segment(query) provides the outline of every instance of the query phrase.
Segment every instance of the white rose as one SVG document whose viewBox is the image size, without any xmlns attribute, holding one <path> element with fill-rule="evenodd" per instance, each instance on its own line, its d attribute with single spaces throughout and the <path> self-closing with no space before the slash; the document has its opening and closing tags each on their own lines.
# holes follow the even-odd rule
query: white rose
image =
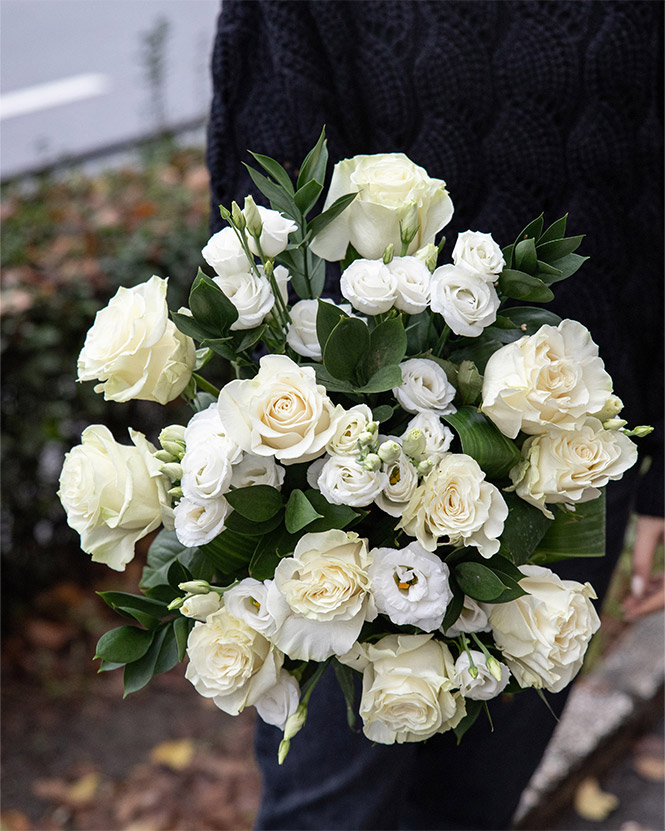
<svg viewBox="0 0 665 831">
<path fill-rule="evenodd" d="M 370 471 L 361 466 L 356 459 L 350 456 L 331 456 L 324 464 L 317 478 L 317 486 L 327 501 L 333 504 L 347 505 L 353 507 L 363 507 L 373 502 L 387 487 L 389 483 L 388 475 L 380 470 Z"/>
<path fill-rule="evenodd" d="M 456 390 L 448 380 L 445 371 L 433 361 L 421 358 L 412 358 L 402 362 L 399 366 L 402 373 L 402 385 L 391 390 L 402 408 L 410 413 L 431 412 L 439 416 L 455 412 L 456 410 L 452 403 Z"/>
<path fill-rule="evenodd" d="M 218 276 L 212 279 L 236 308 L 238 312 L 238 319 L 230 326 L 231 330 L 246 330 L 254 328 L 262 323 L 267 314 L 272 310 L 275 300 L 270 284 L 267 278 L 246 271 L 222 277 Z"/>
<path fill-rule="evenodd" d="M 337 530 L 305 534 L 298 542 L 292 556 L 281 560 L 275 571 L 274 582 L 267 594 L 268 611 L 276 620 L 278 628 L 271 640 L 292 659 L 322 661 L 333 655 L 346 653 L 357 639 L 364 622 L 375 618 L 376 610 L 369 588 L 367 569 L 370 562 L 366 541 L 354 533 Z"/>
<path fill-rule="evenodd" d="M 187 449 L 191 449 L 196 445 L 202 444 L 206 446 L 213 442 L 217 444 L 222 440 L 225 445 L 224 453 L 233 465 L 242 459 L 242 450 L 230 439 L 225 435 L 219 413 L 217 402 L 213 402 L 207 408 L 196 413 L 191 417 L 185 429 L 184 439 Z"/>
<path fill-rule="evenodd" d="M 467 633 L 489 631 L 489 620 L 488 616 L 490 607 L 488 604 L 483 604 L 465 595 L 462 609 L 459 616 L 452 626 L 447 629 L 444 633 L 446 637 L 454 638 L 458 637 L 460 633 Z"/>
<path fill-rule="evenodd" d="M 133 559 L 135 543 L 157 528 L 165 518 L 172 515 L 167 489 L 171 486 L 169 480 L 157 472 L 150 454 L 156 450 L 140 433 L 130 432 L 134 446 L 119 445 L 105 426 L 93 424 L 83 431 L 80 444 L 66 454 L 60 477 L 59 498 L 67 514 L 67 523 L 81 535 L 81 547 L 96 562 L 103 562 L 116 571 L 124 571 L 126 564 Z"/>
<path fill-rule="evenodd" d="M 453 206 L 443 181 L 430 178 L 425 170 L 412 162 L 402 153 L 362 155 L 341 161 L 335 165 L 331 182 L 324 206 L 324 211 L 343 194 L 354 192 L 358 194 L 352 203 L 320 233 L 312 240 L 311 248 L 319 257 L 331 261 L 344 259 L 349 242 L 361 256 L 370 259 L 380 258 L 388 244 L 392 243 L 397 251 L 401 251 L 400 222 L 411 204 L 416 207 L 419 229 L 408 249 L 409 255 L 434 240 L 435 234 L 450 221 L 453 213 Z"/>
<path fill-rule="evenodd" d="M 179 396 L 190 380 L 196 359 L 194 342 L 179 331 L 169 317 L 166 295 L 168 280 L 153 276 L 148 281 L 130 289 L 120 287 L 107 306 L 98 312 L 78 358 L 78 381 L 102 381 L 94 388 L 95 392 L 103 392 L 105 400 L 123 402 L 133 399 L 156 401 L 164 405 Z"/>
<path fill-rule="evenodd" d="M 180 611 L 184 616 L 201 620 L 205 620 L 207 616 L 219 610 L 223 604 L 220 595 L 213 591 L 206 594 L 198 594 L 188 597 L 181 606 Z"/>
<path fill-rule="evenodd" d="M 288 303 L 288 284 L 291 278 L 291 276 L 286 267 L 279 265 L 275 265 L 273 272 L 273 277 L 281 297 L 285 305 Z M 260 273 L 264 275 L 265 273 L 262 265 L 258 266 Z"/>
<path fill-rule="evenodd" d="M 287 344 L 298 354 L 318 361 L 322 361 L 322 351 L 318 339 L 316 325 L 318 309 L 318 301 L 314 299 L 306 299 L 296 303 L 290 311 L 291 321 L 287 335 Z M 320 299 L 331 305 L 336 305 L 349 316 L 352 308 L 347 304 L 339 305 L 327 298 Z"/>
<path fill-rule="evenodd" d="M 366 431 L 369 424 L 373 419 L 371 410 L 367 405 L 361 404 L 354 406 L 340 414 L 336 424 L 335 430 L 327 445 L 327 451 L 332 455 L 346 455 L 357 456 L 359 452 L 358 441 L 361 434 Z"/>
<path fill-rule="evenodd" d="M 425 438 L 425 449 L 418 460 L 422 459 L 431 458 L 436 462 L 447 452 L 454 437 L 450 428 L 442 423 L 438 415 L 432 412 L 420 412 L 409 422 L 402 438 L 412 430 L 417 429 L 421 431 Z"/>
<path fill-rule="evenodd" d="M 507 506 L 497 487 L 485 481 L 485 474 L 473 458 L 465 454 L 446 454 L 418 487 L 405 510 L 397 527 L 405 530 L 408 535 L 416 537 L 423 547 L 429 551 L 434 551 L 441 542 L 454 545 L 474 545 L 483 557 L 489 558 L 499 550 L 499 540 L 508 512 Z"/>
<path fill-rule="evenodd" d="M 209 543 L 219 535 L 225 528 L 225 520 L 232 509 L 224 496 L 196 503 L 184 496 L 175 507 L 175 530 L 178 540 L 187 547 L 195 547 Z"/>
<path fill-rule="evenodd" d="M 509 682 L 510 672 L 507 666 L 497 660 L 498 667 L 500 668 L 501 679 L 497 680 L 488 669 L 485 656 L 481 651 L 469 650 L 478 674 L 474 678 L 470 672 L 470 661 L 468 652 L 462 652 L 455 663 L 455 681 L 464 697 L 474 700 L 486 701 L 494 698 L 502 692 Z"/>
<path fill-rule="evenodd" d="M 452 253 L 453 262 L 457 266 L 464 266 L 485 276 L 488 281 L 493 282 L 506 265 L 501 249 L 489 233 L 475 232 L 470 230 L 459 234 Z"/>
<path fill-rule="evenodd" d="M 226 227 L 213 235 L 201 252 L 205 260 L 214 270 L 216 274 L 223 277 L 247 271 L 250 264 L 236 233 L 231 227 Z"/>
<path fill-rule="evenodd" d="M 375 498 L 376 504 L 385 512 L 392 516 L 400 516 L 418 486 L 418 476 L 415 466 L 402 450 L 400 446 L 400 454 L 397 460 L 384 465 L 384 472 L 387 478 L 387 484 Z"/>
<path fill-rule="evenodd" d="M 273 456 L 286 464 L 310 461 L 322 454 L 336 427 L 336 420 L 342 411 L 342 407 L 335 407 L 326 393 L 325 387 L 317 383 L 314 370 L 309 367 L 300 367 L 288 357 L 280 355 L 269 355 L 261 358 L 259 373 L 252 379 L 231 381 L 222 389 L 218 401 L 220 416 L 225 431 L 244 451 L 260 456 Z"/>
<path fill-rule="evenodd" d="M 262 229 L 259 240 L 262 252 L 266 258 L 273 258 L 284 251 L 287 246 L 289 234 L 297 230 L 298 226 L 293 220 L 284 216 L 277 211 L 260 206 L 256 206 L 262 221 Z M 254 236 L 248 235 L 249 247 L 253 254 L 260 255 Z"/>
<path fill-rule="evenodd" d="M 528 594 L 506 603 L 492 605 L 489 618 L 494 640 L 521 687 L 543 688 L 551 692 L 560 692 L 580 670 L 589 641 L 601 624 L 591 600 L 597 596 L 590 584 L 561 579 L 548 568 L 523 564 L 519 570 L 525 575 L 518 583 Z"/>
<path fill-rule="evenodd" d="M 383 744 L 423 741 L 456 726 L 466 713 L 464 700 L 460 693 L 453 690 L 454 665 L 452 656 L 447 646 L 430 635 L 391 635 L 383 638 L 374 645 L 358 644 L 349 659 L 345 656 L 342 661 L 363 670 L 363 687 L 359 711 L 364 723 L 363 732 L 369 740 Z"/>
<path fill-rule="evenodd" d="M 556 327 L 544 325 L 533 335 L 524 337 L 499 349 L 489 358 L 484 375 L 481 410 L 492 420 L 504 435 L 514 439 L 520 430 L 530 434 L 540 434 L 552 426 L 571 430 L 587 415 L 601 410 L 612 392 L 612 380 L 598 355 L 598 349 L 584 325 L 574 320 L 564 320 Z"/>
<path fill-rule="evenodd" d="M 189 660 L 185 676 L 202 696 L 212 699 L 217 707 L 232 715 L 237 715 L 247 706 L 253 705 L 278 682 L 284 656 L 267 639 L 222 608 L 206 618 L 206 622 L 197 622 L 189 635 L 187 649 Z"/>
<path fill-rule="evenodd" d="M 250 454 L 245 454 L 241 461 L 234 465 L 232 469 L 231 484 L 234 488 L 239 488 L 257 485 L 268 485 L 277 489 L 281 489 L 285 476 L 285 469 L 281 466 L 276 464 L 272 457 L 261 457 Z"/>
<path fill-rule="evenodd" d="M 232 469 L 231 461 L 228 455 L 228 444 L 225 438 L 212 439 L 207 444 L 199 443 L 187 448 L 181 462 L 182 468 L 181 488 L 185 497 L 194 503 L 205 505 L 208 500 L 218 498 L 228 491 L 231 483 Z"/>
<path fill-rule="evenodd" d="M 343 272 L 340 279 L 340 291 L 356 310 L 368 315 L 375 315 L 389 311 L 393 306 L 397 297 L 397 279 L 381 260 L 358 259 L 352 262 Z"/>
<path fill-rule="evenodd" d="M 231 615 L 242 620 L 249 626 L 270 639 L 278 626 L 268 610 L 267 601 L 267 594 L 273 581 L 269 580 L 264 582 L 249 577 L 242 580 L 224 593 L 224 604 Z"/>
<path fill-rule="evenodd" d="M 481 334 L 484 328 L 495 322 L 500 301 L 493 285 L 485 280 L 482 275 L 460 265 L 442 265 L 433 272 L 431 286 L 431 307 L 433 311 L 443 316 L 446 323 L 455 334 L 470 337 L 475 337 Z"/>
<path fill-rule="evenodd" d="M 452 598 L 452 592 L 449 585 L 449 568 L 436 555 L 426 551 L 415 541 L 402 549 L 380 548 L 371 550 L 372 563 L 368 570 L 372 591 L 378 612 L 385 614 L 397 625 L 415 625 L 425 632 L 430 632 L 439 627 L 443 620 L 447 606 Z"/>
<path fill-rule="evenodd" d="M 431 274 L 425 263 L 413 256 L 395 257 L 386 267 L 396 279 L 397 287 L 397 294 L 394 304 L 396 308 L 409 314 L 417 314 L 424 311 L 429 306 Z"/>
<path fill-rule="evenodd" d="M 604 429 L 600 421 L 594 418 L 588 418 L 574 430 L 553 430 L 527 439 L 522 448 L 522 459 L 510 472 L 513 488 L 522 499 L 539 508 L 551 519 L 555 516 L 546 508 L 545 503 L 584 503 L 600 496 L 600 489 L 610 481 L 620 479 L 625 471 L 637 462 L 637 446 L 621 432 Z"/>
<path fill-rule="evenodd" d="M 264 722 L 276 726 L 283 731 L 289 717 L 295 713 L 300 701 L 300 688 L 298 682 L 289 672 L 281 668 L 278 683 L 262 695 L 254 704 L 258 714 Z"/>
</svg>

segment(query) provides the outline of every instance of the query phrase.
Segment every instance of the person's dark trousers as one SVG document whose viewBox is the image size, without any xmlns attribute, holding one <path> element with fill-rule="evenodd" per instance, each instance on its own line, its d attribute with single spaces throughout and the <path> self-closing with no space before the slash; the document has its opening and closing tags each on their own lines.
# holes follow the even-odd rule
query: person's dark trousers
<svg viewBox="0 0 665 831">
<path fill-rule="evenodd" d="M 369 831 L 373 829 L 458 829 L 508 829 L 521 795 L 544 752 L 557 721 L 534 691 L 524 691 L 508 702 L 499 698 L 491 703 L 494 732 L 482 714 L 457 747 L 454 733 L 439 734 L 426 742 L 387 746 L 373 745 L 359 732 L 353 733 L 347 725 L 345 704 L 332 670 L 321 679 L 310 700 L 308 719 L 302 731 L 292 741 L 289 755 L 282 766 L 277 765 L 277 751 L 282 732 L 258 720 L 255 751 L 263 776 L 263 796 L 256 829 Z M 608 489 L 607 510 L 607 557 L 571 560 L 555 567 L 562 578 L 591 582 L 602 601 L 621 550 L 625 528 L 629 519 L 634 472 Z M 561 713 L 569 690 L 547 697 L 554 711 Z"/>
</svg>

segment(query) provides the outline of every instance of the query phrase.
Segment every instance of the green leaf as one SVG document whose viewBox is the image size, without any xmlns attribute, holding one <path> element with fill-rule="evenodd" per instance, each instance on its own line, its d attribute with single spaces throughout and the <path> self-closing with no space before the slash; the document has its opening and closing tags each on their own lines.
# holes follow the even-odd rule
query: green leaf
<svg viewBox="0 0 665 831">
<path fill-rule="evenodd" d="M 196 322 L 205 328 L 209 335 L 223 335 L 238 318 L 238 312 L 236 308 L 212 279 L 199 269 L 191 289 L 189 297 L 189 307 Z"/>
<path fill-rule="evenodd" d="M 285 517 L 285 527 L 289 533 L 296 533 L 315 520 L 324 517 L 314 507 L 302 491 L 298 489 L 292 491 L 286 506 Z"/>
<path fill-rule="evenodd" d="M 505 314 L 519 327 L 525 326 L 526 328 L 520 331 L 520 336 L 533 334 L 540 329 L 542 325 L 558 326 L 561 321 L 560 317 L 554 313 L 548 310 L 535 307 L 526 306 L 524 307 L 515 307 L 506 309 Z"/>
<path fill-rule="evenodd" d="M 318 303 L 316 323 L 317 338 L 319 342 L 322 352 L 332 331 L 340 321 L 348 317 L 344 311 L 331 303 L 326 302 L 319 299 Z"/>
<path fill-rule="evenodd" d="M 505 267 L 509 269 L 512 268 L 514 257 L 514 251 L 515 245 L 511 244 L 502 248 L 502 253 L 506 264 Z"/>
<path fill-rule="evenodd" d="M 474 407 L 466 406 L 458 409 L 456 413 L 442 416 L 443 420 L 447 422 L 458 433 L 464 452 L 474 458 L 490 479 L 503 479 L 521 457 L 519 449 L 511 440 L 504 436 L 488 418 Z"/>
<path fill-rule="evenodd" d="M 523 300 L 528 300 L 534 302 L 548 302 L 552 300 L 554 296 L 552 292 L 542 280 L 533 276 L 517 270 L 507 269 L 503 269 L 499 278 L 499 289 L 506 296 L 514 299 Z"/>
<path fill-rule="evenodd" d="M 537 249 L 538 259 L 549 263 L 553 263 L 558 260 L 576 251 L 584 239 L 584 235 L 570 237 L 538 243 Z"/>
<path fill-rule="evenodd" d="M 98 673 L 115 670 L 124 667 L 125 665 L 124 663 L 112 662 L 101 659 L 99 668 L 97 669 Z"/>
<path fill-rule="evenodd" d="M 374 328 L 370 334 L 369 350 L 365 356 L 364 365 L 365 377 L 371 378 L 382 368 L 387 365 L 398 365 L 405 357 L 407 346 L 407 338 L 401 314 L 400 316 L 383 321 Z"/>
<path fill-rule="evenodd" d="M 125 667 L 123 678 L 124 687 L 123 698 L 130 694 L 139 690 L 146 686 L 154 674 L 157 662 L 165 636 L 166 628 L 164 627 L 155 631 L 149 648 L 145 654 L 137 660 L 127 664 Z"/>
<path fill-rule="evenodd" d="M 318 199 L 323 189 L 323 185 L 319 181 L 312 179 L 297 190 L 294 199 L 297 207 L 304 216 L 310 211 Z"/>
<path fill-rule="evenodd" d="M 453 596 L 447 608 L 441 626 L 441 630 L 445 633 L 458 620 L 463 608 L 464 594 L 459 587 L 455 580 L 451 578 L 450 587 L 453 593 Z"/>
<path fill-rule="evenodd" d="M 193 575 L 191 573 L 179 560 L 176 560 L 171 563 L 167 573 L 167 579 L 170 586 L 176 591 L 180 592 L 179 584 L 193 579 Z"/>
<path fill-rule="evenodd" d="M 362 361 L 369 346 L 370 338 L 367 326 L 363 321 L 357 318 L 343 318 L 335 327 L 330 334 L 323 350 L 323 362 L 325 367 L 334 377 L 346 381 L 353 381 L 356 377 L 358 367 Z"/>
<path fill-rule="evenodd" d="M 515 247 L 518 247 L 519 243 L 529 238 L 535 238 L 537 241 L 543 229 L 544 219 L 542 212 L 539 217 L 530 222 L 522 231 L 518 236 L 515 243 Z"/>
<path fill-rule="evenodd" d="M 354 671 L 349 667 L 341 663 L 335 658 L 332 662 L 337 681 L 344 696 L 347 710 L 347 722 L 350 728 L 354 728 L 356 723 L 355 708 L 355 696 Z"/>
<path fill-rule="evenodd" d="M 554 261 L 553 265 L 559 273 L 559 276 L 546 278 L 543 280 L 549 284 L 566 279 L 576 273 L 589 258 L 588 256 L 583 256 L 573 253 Z"/>
<path fill-rule="evenodd" d="M 353 392 L 353 387 L 351 383 L 347 381 L 343 381 L 334 377 L 322 364 L 310 364 L 315 370 L 318 383 L 323 384 L 328 392 L 338 392 L 349 393 Z M 301 364 L 301 366 L 307 366 L 308 364 Z"/>
<path fill-rule="evenodd" d="M 284 532 L 276 532 L 278 533 L 266 535 L 259 543 L 253 555 L 248 567 L 249 576 L 260 581 L 271 579 L 274 575 L 275 570 L 281 558 L 277 550 L 277 545 Z"/>
<path fill-rule="evenodd" d="M 293 185 L 287 172 L 279 162 L 267 156 L 249 151 L 253 157 L 268 173 L 288 194 L 293 195 L 294 191 Z"/>
<path fill-rule="evenodd" d="M 366 512 L 360 509 L 354 509 L 345 505 L 337 505 L 329 503 L 319 491 L 314 489 L 308 489 L 304 494 L 321 518 L 313 521 L 308 527 L 308 532 L 320 532 L 335 529 L 343 529 L 360 517 L 365 516 Z"/>
<path fill-rule="evenodd" d="M 226 528 L 239 534 L 257 537 L 269 533 L 279 527 L 283 519 L 283 515 L 280 510 L 271 518 L 267 520 L 259 522 L 245 517 L 236 511 L 232 511 L 226 518 L 225 523 Z"/>
<path fill-rule="evenodd" d="M 428 338 L 430 330 L 430 314 L 427 310 L 416 315 L 411 316 L 406 327 L 407 345 L 408 354 L 411 355 L 424 352 L 428 347 Z"/>
<path fill-rule="evenodd" d="M 187 642 L 189 634 L 195 622 L 191 619 L 183 616 L 180 616 L 173 621 L 173 629 L 178 651 L 178 658 L 180 661 L 184 660 L 186 653 Z"/>
<path fill-rule="evenodd" d="M 559 508 L 554 519 L 530 560 L 531 563 L 542 564 L 575 557 L 602 557 L 605 552 L 605 491 L 597 499 L 577 505 L 574 512 Z"/>
<path fill-rule="evenodd" d="M 210 333 L 196 321 L 193 317 L 184 314 L 171 312 L 171 317 L 176 326 L 183 334 L 196 340 L 201 341 L 209 337 Z"/>
<path fill-rule="evenodd" d="M 357 191 L 341 196 L 327 209 L 318 216 L 308 222 L 308 229 L 314 238 L 318 234 L 335 219 L 353 202 L 357 195 Z"/>
<path fill-rule="evenodd" d="M 97 644 L 95 658 L 100 658 L 108 662 L 125 664 L 141 658 L 147 651 L 150 646 L 154 633 L 134 626 L 122 626 L 111 630 L 102 635 Z"/>
<path fill-rule="evenodd" d="M 174 532 L 163 529 L 155 538 L 150 547 L 147 558 L 147 565 L 144 567 L 140 583 L 143 590 L 167 584 L 167 577 L 170 566 L 177 559 L 199 579 L 211 579 L 213 573 L 210 564 L 202 553 L 196 548 L 186 548 L 178 540 Z"/>
<path fill-rule="evenodd" d="M 549 278 L 560 278 L 561 274 L 561 271 L 553 266 L 540 260 L 537 260 L 537 267 L 535 276 L 539 276 L 542 280 L 548 284 L 555 281 Z"/>
<path fill-rule="evenodd" d="M 214 565 L 216 570 L 222 575 L 231 575 L 247 565 L 250 561 L 257 546 L 257 538 L 242 535 L 230 530 L 226 530 L 209 543 L 200 548 Z"/>
<path fill-rule="evenodd" d="M 164 635 L 160 649 L 154 667 L 153 674 L 159 674 L 170 671 L 179 661 L 179 653 L 174 631 L 172 625 L 164 627 Z"/>
<path fill-rule="evenodd" d="M 252 180 L 258 189 L 269 199 L 272 208 L 285 214 L 296 221 L 298 220 L 298 211 L 292 196 L 288 193 L 280 186 L 245 163 L 245 166 Z"/>
<path fill-rule="evenodd" d="M 467 360 L 461 362 L 457 371 L 457 388 L 463 405 L 472 405 L 477 403 L 480 398 L 483 383 L 483 379 L 474 363 Z"/>
<path fill-rule="evenodd" d="M 459 745 L 464 735 L 477 719 L 482 709 L 483 701 L 465 698 L 466 714 L 453 730 L 457 739 L 457 744 Z"/>
<path fill-rule="evenodd" d="M 372 416 L 374 421 L 378 423 L 382 423 L 388 421 L 392 417 L 394 410 L 392 406 L 384 404 L 374 408 L 372 412 Z"/>
<path fill-rule="evenodd" d="M 536 271 L 537 263 L 536 246 L 533 238 L 524 239 L 516 245 L 514 255 L 514 269 L 532 274 Z"/>
<path fill-rule="evenodd" d="M 565 214 L 564 216 L 552 223 L 544 233 L 540 237 L 538 241 L 539 243 L 543 243 L 563 238 L 565 235 L 566 226 L 568 214 Z"/>
<path fill-rule="evenodd" d="M 381 368 L 373 375 L 367 383 L 362 386 L 356 387 L 354 391 L 358 393 L 367 394 L 377 393 L 387 391 L 400 386 L 403 380 L 400 367 L 397 365 L 389 365 Z"/>
<path fill-rule="evenodd" d="M 307 249 L 306 254 L 307 269 L 311 288 L 311 298 L 319 297 L 323 290 L 325 282 L 325 261 L 319 257 L 313 254 L 311 250 Z"/>
<path fill-rule="evenodd" d="M 509 514 L 504 524 L 504 528 L 500 538 L 501 547 L 499 552 L 505 557 L 509 557 L 517 566 L 528 562 L 530 557 L 542 539 L 552 522 L 537 508 L 523 500 L 513 492 L 503 492 L 503 497 L 509 509 Z"/>
<path fill-rule="evenodd" d="M 298 189 L 307 182 L 312 179 L 323 182 L 325 178 L 325 173 L 328 159 L 327 142 L 325 138 L 325 127 L 324 127 L 315 145 L 308 153 L 301 165 L 297 183 Z"/>
<path fill-rule="evenodd" d="M 120 613 L 133 618 L 148 628 L 156 626 L 162 617 L 168 613 L 167 604 L 146 597 L 120 592 L 107 591 L 97 593 L 111 608 Z"/>
<path fill-rule="evenodd" d="M 268 327 L 265 324 L 252 329 L 241 332 L 242 337 L 240 337 L 235 345 L 236 352 L 241 352 L 251 348 L 260 340 L 261 340 L 265 332 Z"/>
<path fill-rule="evenodd" d="M 482 602 L 489 602 L 500 596 L 504 592 L 506 587 L 499 577 L 489 568 L 481 563 L 470 561 L 464 561 L 455 566 L 454 573 L 458 584 L 464 593 L 470 597 Z"/>
<path fill-rule="evenodd" d="M 239 513 L 246 518 L 261 522 L 271 519 L 280 509 L 284 503 L 281 493 L 275 488 L 268 485 L 253 485 L 246 487 L 234 489 L 226 494 L 226 498 L 230 505 Z"/>
</svg>

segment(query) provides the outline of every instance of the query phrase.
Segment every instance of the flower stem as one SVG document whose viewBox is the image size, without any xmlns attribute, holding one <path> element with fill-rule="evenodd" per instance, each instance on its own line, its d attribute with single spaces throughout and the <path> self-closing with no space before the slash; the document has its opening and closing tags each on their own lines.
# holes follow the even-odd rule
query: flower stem
<svg viewBox="0 0 665 831">
<path fill-rule="evenodd" d="M 213 385 L 201 376 L 196 373 L 192 373 L 192 377 L 196 382 L 197 386 L 201 389 L 211 394 L 216 398 L 219 397 L 220 391 Z"/>
</svg>

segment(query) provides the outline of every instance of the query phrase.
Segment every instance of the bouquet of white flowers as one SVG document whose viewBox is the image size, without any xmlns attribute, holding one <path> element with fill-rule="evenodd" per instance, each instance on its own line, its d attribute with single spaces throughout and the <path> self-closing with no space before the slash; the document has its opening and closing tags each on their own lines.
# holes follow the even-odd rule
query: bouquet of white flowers
<svg viewBox="0 0 665 831">
<path fill-rule="evenodd" d="M 586 258 L 575 253 L 583 238 L 565 236 L 565 216 L 545 229 L 542 216 L 527 225 L 515 242 L 500 248 L 489 233 L 460 233 L 448 263 L 438 265 L 445 240 L 436 237 L 454 213 L 447 187 L 400 153 L 357 157 L 336 164 L 322 213 L 310 218 L 324 183 L 328 156 L 324 134 L 302 164 L 295 186 L 284 168 L 270 157 L 252 154 L 264 172 L 248 168 L 254 182 L 272 205 L 219 208 L 228 226 L 212 237 L 201 253 L 214 275 L 198 271 L 186 307 L 168 315 L 165 279 L 154 277 L 133 289 L 121 289 L 96 318 L 78 360 L 78 380 L 96 380 L 106 399 L 168 402 L 183 395 L 195 412 L 187 424 L 165 426 L 155 446 L 131 429 L 132 446 L 119 445 L 103 425 L 91 425 L 65 460 L 58 494 L 85 551 L 117 571 L 126 568 L 137 541 L 163 526 L 150 545 L 138 595 L 108 591 L 102 599 L 132 622 L 104 634 L 96 648 L 102 671 L 123 667 L 125 693 L 132 693 L 188 656 L 186 675 L 198 692 L 232 715 L 252 704 L 264 720 L 285 730 L 279 760 L 306 719 L 308 699 L 324 668 L 332 663 L 354 722 L 354 674 L 363 674 L 359 711 L 366 737 L 380 743 L 420 741 L 452 728 L 460 739 L 492 697 L 530 687 L 557 693 L 576 675 L 598 622 L 591 585 L 562 580 L 544 564 L 571 556 L 602 556 L 604 547 L 604 486 L 636 462 L 637 452 L 626 423 L 595 343 L 582 324 L 515 301 L 545 303 L 553 298 L 552 285 L 574 274 Z M 217 390 L 201 373 L 215 355 L 230 363 L 236 377 Z M 326 262 L 340 262 L 342 302 L 323 296 Z"/>
</svg>

